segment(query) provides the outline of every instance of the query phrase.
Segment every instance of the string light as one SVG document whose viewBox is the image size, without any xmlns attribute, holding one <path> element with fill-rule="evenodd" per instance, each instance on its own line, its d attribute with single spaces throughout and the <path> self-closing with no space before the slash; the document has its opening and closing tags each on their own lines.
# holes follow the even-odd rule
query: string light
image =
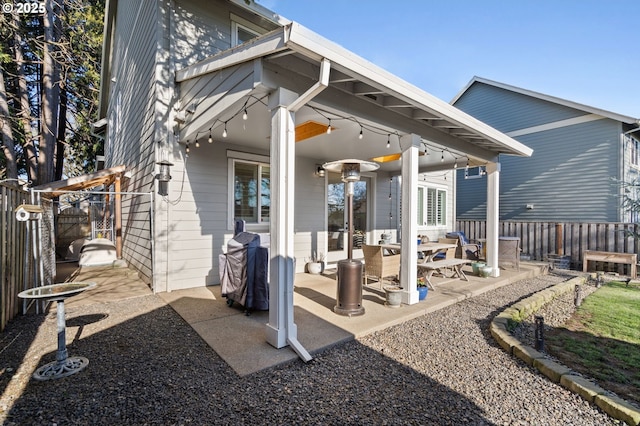
<svg viewBox="0 0 640 426">
<path fill-rule="evenodd" d="M 199 148 L 200 146 L 199 142 L 200 141 L 196 140 L 195 145 L 196 148 Z"/>
<path fill-rule="evenodd" d="M 187 141 L 185 151 L 187 155 L 188 155 L 190 151 L 189 142 L 190 141 Z"/>
<path fill-rule="evenodd" d="M 454 168 L 454 170 L 457 169 L 458 164 L 457 161 L 457 157 L 454 162 L 453 170 Z"/>
<path fill-rule="evenodd" d="M 467 163 L 466 161 L 465 171 L 468 172 L 469 168 L 469 159 L 467 156 Z"/>
<path fill-rule="evenodd" d="M 382 136 L 387 133 L 387 140 L 386 149 L 391 148 L 390 139 L 391 134 L 385 129 L 364 125 L 355 117 L 335 117 L 329 118 L 330 112 L 311 106 L 308 107 L 326 119 L 328 123 L 326 134 L 332 134 L 332 120 L 345 120 L 350 121 L 360 126 L 360 129 L 357 137 L 361 141 L 364 137 L 364 128 L 369 132 Z M 260 98 L 250 95 L 242 107 L 238 109 L 235 113 L 225 120 L 215 119 L 208 131 L 207 143 L 213 143 L 212 131 L 216 126 L 218 122 L 224 125 L 222 136 L 224 138 L 228 137 L 227 123 L 237 116 L 241 116 L 243 121 L 248 120 L 248 108 L 259 102 L 266 106 L 267 104 L 264 99 L 268 96 Z M 443 149 L 439 146 L 435 145 L 430 148 L 434 150 L 441 149 L 441 162 L 444 162 L 444 151 L 449 152 L 456 160 L 455 168 L 457 168 L 457 162 L 456 153 L 451 151 L 447 148 Z M 421 143 L 424 149 L 424 155 L 429 155 L 429 146 L 424 139 Z M 200 135 L 207 134 L 207 130 L 195 134 L 195 142 L 197 146 L 199 145 L 197 141 Z M 469 167 L 470 159 L 462 152 L 461 158 L 467 157 L 467 165 L 465 168 Z M 398 131 L 391 132 L 397 135 L 400 142 L 401 137 Z M 252 99 L 255 100 L 249 105 Z"/>
</svg>

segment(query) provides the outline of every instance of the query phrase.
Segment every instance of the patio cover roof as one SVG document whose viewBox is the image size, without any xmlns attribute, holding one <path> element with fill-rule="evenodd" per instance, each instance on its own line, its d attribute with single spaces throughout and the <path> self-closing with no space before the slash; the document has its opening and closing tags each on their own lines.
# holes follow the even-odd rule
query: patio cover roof
<svg viewBox="0 0 640 426">
<path fill-rule="evenodd" d="M 302 110 L 295 116 L 314 120 L 311 113 L 316 112 L 315 120 L 324 123 L 333 114 L 343 117 L 358 117 L 353 123 L 341 122 L 342 135 L 357 135 L 363 123 L 381 130 L 379 137 L 386 141 L 390 135 L 417 134 L 423 139 L 428 151 L 438 154 L 420 156 L 419 172 L 449 169 L 462 158 L 472 166 L 498 161 L 499 154 L 529 156 L 534 152 L 530 148 L 437 98 L 296 23 L 291 23 L 244 44 L 225 51 L 176 72 L 176 80 L 181 86 L 181 106 L 186 118 L 181 128 L 180 137 L 181 142 L 192 141 L 208 134 L 217 121 L 227 123 L 239 107 L 247 104 L 248 97 L 263 97 L 280 85 L 301 94 L 318 81 L 322 62 L 327 60 L 331 68 L 328 86 L 318 93 L 309 104 L 314 111 Z M 334 156 L 368 159 L 391 154 L 383 142 L 350 148 L 343 138 L 339 149 L 322 149 L 323 143 L 315 143 L 303 155 L 328 161 L 338 159 Z M 383 164 L 381 170 L 400 170 L 399 161 Z M 265 134 L 259 138 L 264 146 Z M 318 109 L 328 114 L 317 114 Z M 442 161 L 445 152 L 450 154 Z M 354 127 L 347 133 L 346 127 Z M 245 132 L 244 143 L 248 140 Z"/>
<path fill-rule="evenodd" d="M 32 189 L 41 192 L 44 197 L 51 198 L 58 197 L 70 191 L 78 191 L 87 190 L 102 185 L 109 186 L 114 182 L 117 176 L 125 172 L 126 166 L 121 165 L 110 168 L 100 170 L 94 173 L 74 177 L 64 180 L 57 181 L 33 187 Z"/>
</svg>

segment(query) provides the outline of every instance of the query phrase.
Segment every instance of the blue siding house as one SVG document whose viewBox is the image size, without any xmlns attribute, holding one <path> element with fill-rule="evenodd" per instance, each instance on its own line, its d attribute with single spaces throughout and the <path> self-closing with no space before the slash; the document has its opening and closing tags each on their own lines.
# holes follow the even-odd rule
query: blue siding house
<svg viewBox="0 0 640 426">
<path fill-rule="evenodd" d="M 469 83 L 450 103 L 456 107 L 532 148 L 535 152 L 531 158 L 500 157 L 501 169 L 499 214 L 500 220 L 535 221 L 630 222 L 636 219 L 621 206 L 621 181 L 629 182 L 640 177 L 640 132 L 638 119 L 478 77 L 474 77 Z M 457 219 L 462 220 L 484 220 L 486 209 L 486 180 L 481 172 L 459 170 L 457 178 Z"/>
</svg>

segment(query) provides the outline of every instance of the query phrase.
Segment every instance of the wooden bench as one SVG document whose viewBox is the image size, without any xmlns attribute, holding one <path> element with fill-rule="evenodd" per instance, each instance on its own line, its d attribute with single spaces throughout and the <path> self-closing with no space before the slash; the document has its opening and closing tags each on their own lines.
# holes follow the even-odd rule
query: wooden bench
<svg viewBox="0 0 640 426">
<path fill-rule="evenodd" d="M 637 279 L 637 254 L 629 253 L 622 253 L 599 251 L 585 250 L 583 257 L 583 272 L 588 272 L 588 263 L 589 261 L 614 263 L 630 265 L 630 275 L 632 279 Z"/>
<path fill-rule="evenodd" d="M 418 270 L 422 270 L 424 273 L 423 277 L 424 277 L 428 287 L 432 290 L 436 290 L 435 289 L 431 281 L 432 276 L 436 272 L 443 273 L 440 269 L 447 268 L 453 268 L 453 277 L 457 277 L 468 282 L 468 279 L 462 270 L 462 266 L 466 264 L 470 264 L 471 260 L 455 258 L 451 259 L 448 259 L 418 263 Z"/>
</svg>

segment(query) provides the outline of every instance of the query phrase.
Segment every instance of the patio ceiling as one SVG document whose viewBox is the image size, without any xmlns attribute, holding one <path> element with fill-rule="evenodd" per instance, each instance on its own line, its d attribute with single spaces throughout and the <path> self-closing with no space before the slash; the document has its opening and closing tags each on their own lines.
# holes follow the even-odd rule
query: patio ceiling
<svg viewBox="0 0 640 426">
<path fill-rule="evenodd" d="M 441 100 L 406 82 L 296 23 L 292 23 L 252 41 L 215 55 L 176 73 L 176 80 L 180 84 L 181 108 L 184 115 L 179 140 L 184 143 L 205 143 L 210 134 L 214 140 L 222 140 L 222 132 L 226 130 L 225 142 L 269 150 L 270 114 L 266 106 L 268 94 L 280 86 L 299 94 L 318 84 L 321 61 L 327 60 L 331 66 L 328 86 L 296 113 L 296 155 L 312 158 L 322 162 L 346 158 L 372 159 L 400 153 L 399 137 L 412 132 L 421 136 L 426 153 L 419 158 L 419 172 L 446 170 L 456 167 L 475 166 L 497 161 L 500 154 L 522 156 L 531 156 L 531 149 Z M 381 169 L 394 173 L 400 171 L 400 160 L 382 162 Z M 332 130 L 330 134 L 318 130 L 330 125 Z"/>
</svg>

